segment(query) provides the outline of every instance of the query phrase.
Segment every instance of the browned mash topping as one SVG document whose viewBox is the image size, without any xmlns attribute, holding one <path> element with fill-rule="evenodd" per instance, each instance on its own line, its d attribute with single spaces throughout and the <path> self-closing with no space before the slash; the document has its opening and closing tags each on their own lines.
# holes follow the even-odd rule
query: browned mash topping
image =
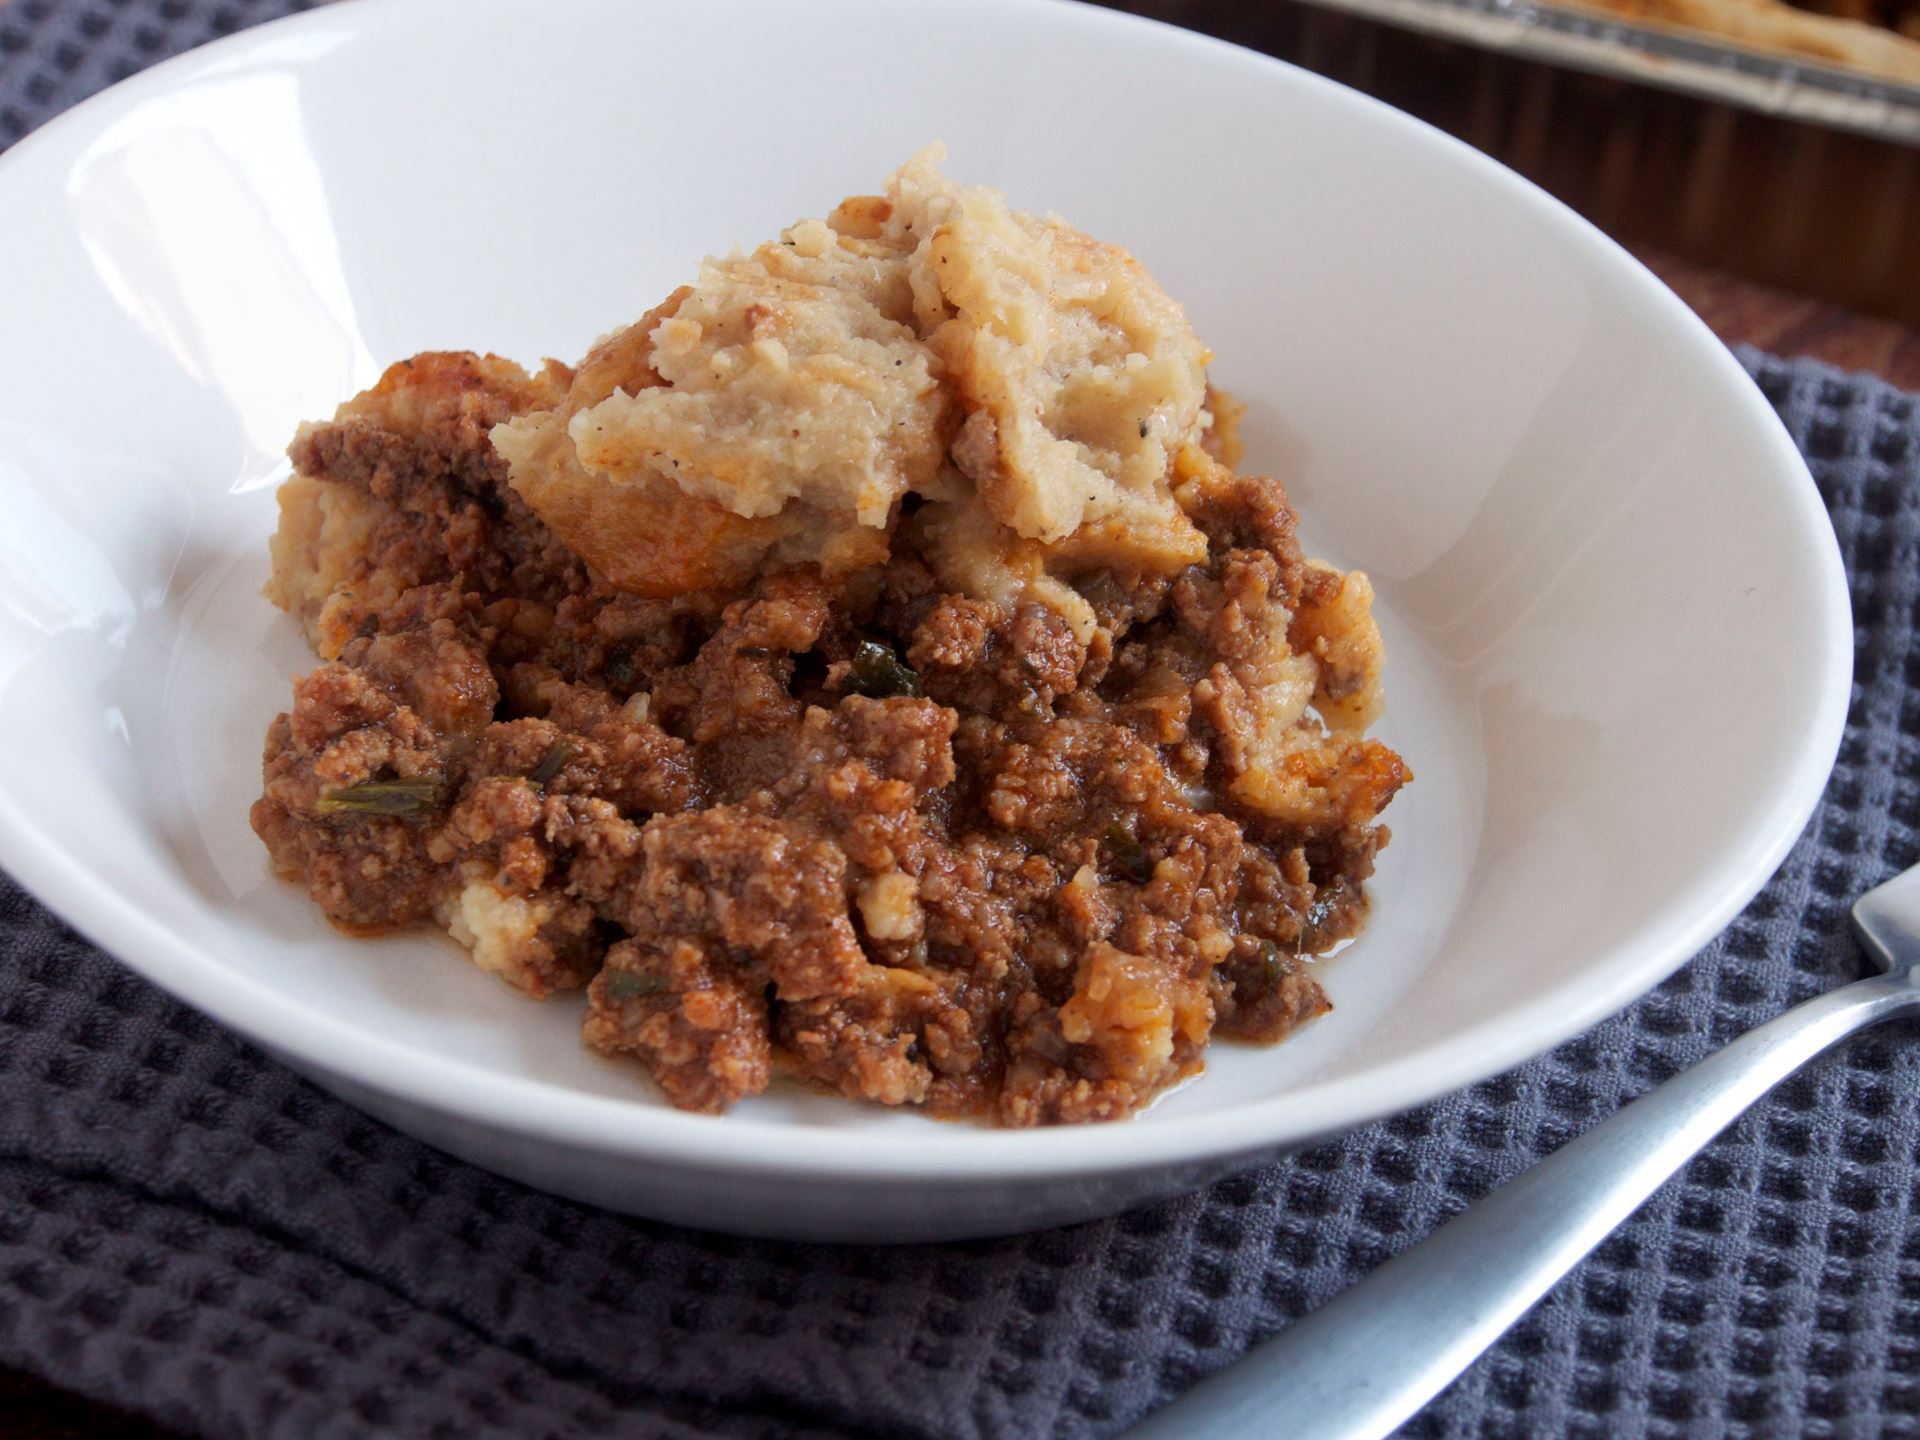
<svg viewBox="0 0 1920 1440">
<path fill-rule="evenodd" d="M 570 368 L 550 361 L 536 376 L 494 356 L 423 353 L 294 438 L 268 596 L 301 619 L 323 659 L 270 728 L 254 829 L 335 923 L 356 934 L 437 921 L 488 970 L 532 996 L 587 987 L 586 1043 L 640 1060 L 676 1106 L 716 1112 L 781 1073 L 858 1098 L 1024 1125 L 1119 1118 L 1198 1069 L 1210 1034 L 1270 1042 L 1329 1008 L 1304 960 L 1354 932 L 1383 828 L 1375 819 L 1409 774 L 1397 754 L 1362 734 L 1381 709 L 1381 646 L 1366 578 L 1303 559 L 1280 483 L 1233 473 L 1232 406 L 1212 391 L 1186 315 L 1126 252 L 944 178 L 930 149 L 887 183 L 747 254 L 706 262 L 693 282 Z"/>
</svg>

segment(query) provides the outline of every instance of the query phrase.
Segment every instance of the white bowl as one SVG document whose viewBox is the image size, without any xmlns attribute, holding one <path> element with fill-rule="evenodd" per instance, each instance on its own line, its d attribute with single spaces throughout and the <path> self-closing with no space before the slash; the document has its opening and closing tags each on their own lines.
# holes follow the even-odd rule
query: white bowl
<svg viewBox="0 0 1920 1440">
<path fill-rule="evenodd" d="M 520 0 L 401 0 L 331 7 L 222 41 L 115 87 L 15 147 L 0 174 L 0 865 L 128 964 L 375 1114 L 450 1151 L 546 1188 L 659 1218 L 768 1235 L 877 1240 L 977 1235 L 1083 1218 L 1157 1197 L 1513 1066 L 1633 1000 L 1707 941 L 1761 885 L 1804 823 L 1830 769 L 1848 697 L 1851 621 L 1833 534 L 1800 459 L 1754 386 L 1681 303 L 1597 232 L 1504 169 L 1375 102 L 1252 53 L 1093 8 L 999 0 L 523 4 Z M 930 137 L 950 142 L 951 170 L 1132 248 L 1189 308 L 1223 382 L 1246 400 L 1250 461 L 1287 479 L 1316 550 L 1372 573 L 1390 645 L 1388 739 L 1419 777 L 1395 804 L 1369 932 L 1323 970 L 1337 1011 L 1277 1049 L 1213 1048 L 1206 1075 L 1131 1123 L 1015 1134 L 777 1090 L 721 1119 L 672 1112 L 638 1072 L 580 1048 L 578 997 L 530 1005 L 429 935 L 347 942 L 268 863 L 247 824 L 264 728 L 310 659 L 293 623 L 258 598 L 286 440 L 399 357 L 435 346 L 571 356 L 666 293 L 698 260 L 864 190 Z"/>
</svg>

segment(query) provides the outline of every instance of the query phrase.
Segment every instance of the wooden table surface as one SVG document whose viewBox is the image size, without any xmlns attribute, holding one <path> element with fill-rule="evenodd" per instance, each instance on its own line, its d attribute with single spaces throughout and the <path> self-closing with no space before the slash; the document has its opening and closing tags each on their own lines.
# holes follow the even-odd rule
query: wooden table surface
<svg viewBox="0 0 1920 1440">
<path fill-rule="evenodd" d="M 1845 370 L 1873 372 L 1903 389 L 1920 391 L 1920 331 L 1742 280 L 1657 252 L 1640 251 L 1640 258 L 1690 305 L 1729 344 L 1747 343 L 1782 356 L 1808 356 Z"/>
<path fill-rule="evenodd" d="M 1781 355 L 1813 357 L 1843 369 L 1873 372 L 1906 389 L 1920 390 L 1920 333 L 1740 280 L 1665 255 L 1646 253 L 1640 257 L 1729 343 L 1748 343 Z M 0 1440 L 178 1440 L 175 1433 L 72 1396 L 22 1374 L 0 1370 Z"/>
</svg>

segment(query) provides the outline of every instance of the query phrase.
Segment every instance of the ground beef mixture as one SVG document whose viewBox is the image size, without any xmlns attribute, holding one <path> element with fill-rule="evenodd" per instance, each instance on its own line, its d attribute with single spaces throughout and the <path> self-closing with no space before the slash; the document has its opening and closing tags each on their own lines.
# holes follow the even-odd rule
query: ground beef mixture
<svg viewBox="0 0 1920 1440">
<path fill-rule="evenodd" d="M 676 1106 L 716 1112 L 782 1074 L 859 1099 L 1022 1125 L 1116 1119 L 1200 1068 L 1210 1035 L 1271 1042 L 1329 1008 L 1304 960 L 1354 932 L 1383 828 L 1375 817 L 1409 775 L 1397 755 L 1336 718 L 1377 683 L 1378 641 L 1353 578 L 1303 560 L 1280 485 L 1190 464 L 1181 502 L 1210 545 L 1206 560 L 1170 577 L 1091 573 L 1075 581 L 1098 620 L 1088 639 L 1042 603 L 1000 604 L 944 589 L 908 542 L 883 565 L 829 583 L 809 566 L 759 576 L 743 591 L 645 599 L 604 588 L 513 491 L 487 431 L 565 384 L 488 357 L 437 354 L 410 361 L 295 442 L 272 596 L 302 617 L 326 662 L 295 683 L 292 709 L 272 722 L 253 824 L 281 873 L 299 878 L 332 922 L 357 935 L 434 921 L 468 947 L 476 963 L 534 997 L 585 986 L 587 1045 L 638 1061 Z"/>
</svg>

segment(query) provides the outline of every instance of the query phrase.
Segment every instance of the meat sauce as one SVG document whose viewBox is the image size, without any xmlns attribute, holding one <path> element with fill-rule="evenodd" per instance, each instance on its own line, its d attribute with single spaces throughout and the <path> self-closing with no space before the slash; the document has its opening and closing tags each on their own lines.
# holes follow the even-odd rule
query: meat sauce
<svg viewBox="0 0 1920 1440">
<path fill-rule="evenodd" d="M 1316 705 L 1328 716 L 1373 680 L 1379 641 L 1346 576 L 1303 559 L 1282 486 L 1207 461 L 1186 478 L 1181 504 L 1207 540 L 1206 559 L 1170 576 L 1096 572 L 1075 581 L 1097 622 L 1083 635 L 1045 603 L 988 601 L 945 587 L 910 543 L 895 543 L 885 563 L 830 580 L 807 565 L 761 574 L 743 587 L 649 599 L 608 589 L 517 495 L 487 433 L 570 379 L 561 366 L 534 378 L 491 356 L 418 356 L 296 442 L 271 595 L 303 618 L 326 662 L 295 683 L 292 707 L 271 724 L 253 825 L 281 873 L 298 878 L 332 922 L 356 935 L 436 922 L 468 947 L 476 963 L 533 997 L 585 987 L 587 1045 L 638 1062 L 677 1107 L 718 1112 L 782 1074 L 853 1098 L 1018 1126 L 1117 1119 L 1198 1069 L 1211 1036 L 1271 1043 L 1329 1009 L 1306 960 L 1355 932 L 1384 828 L 1376 817 L 1409 774 L 1398 755 L 1354 729 L 1271 715 L 1276 624 L 1296 653 L 1317 657 Z"/>
</svg>

